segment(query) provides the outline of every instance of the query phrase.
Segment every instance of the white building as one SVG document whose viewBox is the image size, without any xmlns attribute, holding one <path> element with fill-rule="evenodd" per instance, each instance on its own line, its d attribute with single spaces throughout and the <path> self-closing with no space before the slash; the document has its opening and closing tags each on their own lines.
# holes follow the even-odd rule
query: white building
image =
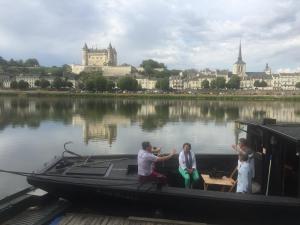
<svg viewBox="0 0 300 225">
<path fill-rule="evenodd" d="M 35 87 L 35 82 L 38 80 L 40 80 L 40 76 L 38 75 L 21 75 L 23 74 L 16 76 L 16 79 L 14 79 L 18 82 L 20 82 L 22 80 L 28 83 L 29 84 L 29 88 L 35 88 L 36 86 Z"/>
<path fill-rule="evenodd" d="M 142 89 L 148 90 L 152 90 L 157 88 L 156 87 L 157 80 L 144 77 L 140 77 L 136 78 L 136 79 L 138 83 L 138 85 L 140 85 Z"/>
</svg>

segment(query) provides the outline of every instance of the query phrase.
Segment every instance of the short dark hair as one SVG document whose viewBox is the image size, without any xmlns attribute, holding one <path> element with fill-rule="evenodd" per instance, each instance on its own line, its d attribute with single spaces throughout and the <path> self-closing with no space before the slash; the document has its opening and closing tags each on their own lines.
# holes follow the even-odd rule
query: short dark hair
<svg viewBox="0 0 300 225">
<path fill-rule="evenodd" d="M 189 143 L 184 143 L 183 145 L 183 149 L 187 144 L 191 150 L 191 144 Z"/>
<path fill-rule="evenodd" d="M 244 145 L 247 145 L 247 140 L 244 138 L 240 138 L 239 140 L 239 144 L 240 143 Z"/>
<path fill-rule="evenodd" d="M 143 142 L 142 143 L 142 148 L 145 150 L 147 150 L 145 149 L 151 145 L 149 141 L 145 141 Z"/>
<path fill-rule="evenodd" d="M 240 153 L 239 156 L 240 161 L 248 161 L 248 154 L 244 153 Z"/>
</svg>

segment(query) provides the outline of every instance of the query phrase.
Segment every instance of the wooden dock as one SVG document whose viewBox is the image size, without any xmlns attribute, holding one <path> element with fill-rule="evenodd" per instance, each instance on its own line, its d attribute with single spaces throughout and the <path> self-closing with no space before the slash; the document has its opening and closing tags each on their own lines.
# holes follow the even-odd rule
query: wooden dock
<svg viewBox="0 0 300 225">
<path fill-rule="evenodd" d="M 209 225 L 205 223 L 197 223 L 193 222 L 181 221 L 162 219 L 151 218 L 135 217 L 120 217 L 101 215 L 87 214 L 73 213 L 69 213 L 65 215 L 64 215 L 60 222 L 59 221 L 58 225 Z"/>
</svg>

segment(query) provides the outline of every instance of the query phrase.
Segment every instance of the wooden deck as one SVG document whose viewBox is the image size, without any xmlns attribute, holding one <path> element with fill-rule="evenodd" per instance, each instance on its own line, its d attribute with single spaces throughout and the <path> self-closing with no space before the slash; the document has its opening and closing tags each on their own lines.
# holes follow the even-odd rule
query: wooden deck
<svg viewBox="0 0 300 225">
<path fill-rule="evenodd" d="M 208 225 L 205 223 L 198 223 L 183 221 L 170 220 L 162 219 L 149 218 L 137 217 L 119 217 L 100 215 L 89 214 L 67 213 L 58 224 L 61 225 Z"/>
</svg>

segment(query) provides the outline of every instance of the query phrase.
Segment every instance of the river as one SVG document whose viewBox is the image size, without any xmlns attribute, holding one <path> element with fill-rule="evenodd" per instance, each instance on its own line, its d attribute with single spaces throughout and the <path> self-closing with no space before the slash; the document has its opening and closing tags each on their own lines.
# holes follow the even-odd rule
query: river
<svg viewBox="0 0 300 225">
<path fill-rule="evenodd" d="M 141 142 L 147 140 L 155 146 L 162 147 L 162 151 L 166 153 L 173 147 L 180 151 L 183 142 L 191 142 L 193 152 L 205 154 L 235 154 L 230 146 L 243 134 L 237 132 L 234 128 L 234 121 L 238 119 L 261 119 L 265 117 L 273 118 L 283 122 L 300 122 L 300 103 L 290 102 L 275 102 L 211 101 L 187 100 L 121 99 L 83 98 L 9 97 L 0 97 L 0 169 L 30 172 L 40 167 L 55 156 L 61 154 L 63 150 L 63 144 L 68 141 L 74 142 L 68 147 L 73 151 L 81 154 L 90 155 L 136 153 L 141 146 Z M 0 199 L 26 187 L 27 183 L 25 179 L 16 175 L 0 174 Z"/>
</svg>

